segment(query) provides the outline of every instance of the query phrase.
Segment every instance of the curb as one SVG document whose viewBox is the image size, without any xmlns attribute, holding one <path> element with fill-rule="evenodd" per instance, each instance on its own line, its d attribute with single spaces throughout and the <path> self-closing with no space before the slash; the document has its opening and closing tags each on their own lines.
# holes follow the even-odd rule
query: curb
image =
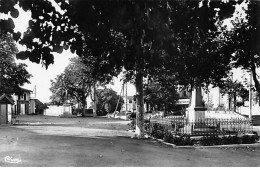
<svg viewBox="0 0 260 170">
<path fill-rule="evenodd" d="M 222 148 L 226 147 L 231 148 L 246 148 L 250 147 L 259 146 L 260 148 L 260 140 L 253 144 L 235 144 L 225 145 L 221 145 L 205 146 L 193 146 L 195 145 L 191 146 L 177 146 L 177 145 L 166 142 L 161 139 L 159 139 L 149 136 L 148 139 L 152 139 L 160 143 L 162 143 L 169 146 L 176 148 L 191 148 L 196 149 L 211 148 Z"/>
</svg>

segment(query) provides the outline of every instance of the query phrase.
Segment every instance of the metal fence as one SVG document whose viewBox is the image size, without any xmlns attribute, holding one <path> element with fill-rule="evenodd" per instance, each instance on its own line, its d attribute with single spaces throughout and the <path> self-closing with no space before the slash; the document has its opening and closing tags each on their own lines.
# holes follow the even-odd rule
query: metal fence
<svg viewBox="0 0 260 170">
<path fill-rule="evenodd" d="M 237 134 L 241 134 L 252 133 L 253 129 L 253 128 L 252 124 L 250 120 L 245 118 L 240 118 L 222 119 L 210 118 L 198 119 L 197 121 L 193 121 L 193 122 L 187 120 L 186 117 L 180 116 L 170 116 L 166 117 L 158 117 L 150 118 L 149 121 L 149 126 L 151 127 L 155 124 L 159 124 L 173 133 L 178 134 L 187 134 L 195 136 L 206 135 L 218 135 Z"/>
</svg>

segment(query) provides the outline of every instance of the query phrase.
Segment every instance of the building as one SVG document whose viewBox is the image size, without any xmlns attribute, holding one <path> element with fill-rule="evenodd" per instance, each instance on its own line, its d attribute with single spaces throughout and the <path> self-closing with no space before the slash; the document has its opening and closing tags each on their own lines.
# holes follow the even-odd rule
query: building
<svg viewBox="0 0 260 170">
<path fill-rule="evenodd" d="M 233 99 L 229 99 L 229 98 L 228 94 L 222 94 L 219 87 L 214 87 L 210 86 L 209 85 L 208 90 L 202 89 L 202 96 L 203 106 L 209 110 L 215 110 L 215 111 L 219 110 L 224 111 L 231 110 L 234 108 L 233 105 Z M 189 107 L 191 103 L 191 92 L 190 92 L 186 89 L 182 90 L 180 90 L 178 91 L 179 95 L 180 98 L 178 99 L 176 103 L 177 107 L 181 108 L 181 110 Z M 237 101 L 241 100 L 238 96 L 237 98 Z"/>
<path fill-rule="evenodd" d="M 22 92 L 20 95 L 16 94 L 12 95 L 12 97 L 14 101 L 13 110 L 15 115 L 23 115 L 34 114 L 35 112 L 35 104 L 32 103 L 35 103 L 31 100 L 31 95 L 32 91 L 27 89 L 21 88 Z"/>
<path fill-rule="evenodd" d="M 32 114 L 44 114 L 45 110 L 48 108 L 47 104 L 43 104 L 40 100 L 36 99 L 30 99 L 29 108 L 29 113 Z"/>
<path fill-rule="evenodd" d="M 45 109 L 48 107 L 45 105 L 37 99 L 32 99 L 31 96 L 32 91 L 27 89 L 21 88 L 21 92 L 22 91 L 18 96 L 18 94 L 14 94 L 10 96 L 4 94 L 0 96 L 0 110 L 1 114 L 0 119 L 0 124 L 6 122 L 10 122 L 12 116 L 19 115 L 39 114 L 43 114 Z"/>
<path fill-rule="evenodd" d="M 7 107 L 14 104 L 14 102 L 10 97 L 5 94 L 4 94 L 0 96 L 0 125 L 2 124 L 6 124 L 11 122 L 12 115 L 12 111 L 8 109 L 11 107 Z"/>
<path fill-rule="evenodd" d="M 178 91 L 179 95 L 179 99 L 176 102 L 176 106 L 178 110 L 182 111 L 189 107 L 191 99 L 191 93 L 187 90 L 189 89 L 179 89 Z"/>
<path fill-rule="evenodd" d="M 122 97 L 124 101 L 124 102 L 122 106 L 121 111 L 125 111 L 129 112 L 128 111 L 132 112 L 136 112 L 136 101 L 134 97 L 135 96 L 124 96 Z"/>
<path fill-rule="evenodd" d="M 230 103 L 229 98 L 228 94 L 221 94 L 220 89 L 219 87 L 209 87 L 208 91 L 202 90 L 202 98 L 205 104 L 205 107 L 209 110 L 220 110 L 224 111 L 225 110 L 229 110 L 233 108 L 233 104 Z"/>
</svg>

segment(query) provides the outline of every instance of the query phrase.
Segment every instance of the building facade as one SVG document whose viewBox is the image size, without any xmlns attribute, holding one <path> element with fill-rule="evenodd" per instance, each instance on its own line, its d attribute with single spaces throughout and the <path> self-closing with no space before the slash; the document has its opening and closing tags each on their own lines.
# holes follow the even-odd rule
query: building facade
<svg viewBox="0 0 260 170">
<path fill-rule="evenodd" d="M 134 97 L 132 96 L 124 96 L 122 97 L 124 101 L 124 102 L 122 106 L 121 111 L 125 111 L 129 112 L 128 111 L 132 112 L 136 112 L 136 101 Z"/>
<path fill-rule="evenodd" d="M 0 96 L 0 125 L 2 124 L 6 124 L 11 122 L 12 112 L 9 108 L 11 108 L 11 105 L 15 104 L 14 103 L 14 102 L 10 97 L 5 94 L 1 95 Z"/>
<path fill-rule="evenodd" d="M 35 105 L 33 100 L 31 100 L 31 95 L 32 91 L 27 89 L 22 88 L 22 94 L 18 95 L 16 94 L 12 95 L 12 97 L 14 101 L 15 102 L 13 106 L 13 110 L 15 115 L 23 115 L 34 114 L 35 112 Z"/>
</svg>

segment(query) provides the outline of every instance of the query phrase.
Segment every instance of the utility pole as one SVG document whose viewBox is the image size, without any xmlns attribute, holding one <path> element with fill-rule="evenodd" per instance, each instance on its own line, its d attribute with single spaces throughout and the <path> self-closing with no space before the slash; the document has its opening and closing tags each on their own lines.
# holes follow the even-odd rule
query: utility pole
<svg viewBox="0 0 260 170">
<path fill-rule="evenodd" d="M 125 82 L 125 93 L 126 107 L 126 113 L 128 111 L 128 107 L 127 98 L 127 82 Z"/>
<path fill-rule="evenodd" d="M 35 86 L 35 99 L 36 97 L 36 84 Z"/>
<path fill-rule="evenodd" d="M 231 103 L 233 103 L 232 113 L 234 114 L 234 111 L 236 107 L 236 101 L 235 100 L 236 96 L 234 95 L 236 95 L 235 91 L 234 87 L 235 89 L 234 85 L 232 90 L 233 92 L 233 98 L 230 100 L 232 100 Z M 233 78 L 233 73 L 232 71 L 231 77 L 232 85 L 234 81 Z"/>
</svg>

